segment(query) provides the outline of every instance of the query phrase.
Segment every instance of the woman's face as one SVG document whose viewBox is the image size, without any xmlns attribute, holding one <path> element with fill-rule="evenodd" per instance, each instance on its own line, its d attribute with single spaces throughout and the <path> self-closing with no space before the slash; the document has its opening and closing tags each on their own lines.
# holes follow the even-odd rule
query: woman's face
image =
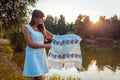
<svg viewBox="0 0 120 80">
<path fill-rule="evenodd" d="M 35 19 L 35 23 L 38 25 L 39 24 L 43 24 L 43 18 L 39 17 L 36 17 Z"/>
</svg>

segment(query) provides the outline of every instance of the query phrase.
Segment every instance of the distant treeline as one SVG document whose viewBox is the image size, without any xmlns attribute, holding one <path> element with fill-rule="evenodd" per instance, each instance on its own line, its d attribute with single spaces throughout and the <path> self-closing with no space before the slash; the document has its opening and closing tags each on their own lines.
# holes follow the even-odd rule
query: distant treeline
<svg viewBox="0 0 120 80">
<path fill-rule="evenodd" d="M 65 21 L 65 17 L 62 15 L 60 15 L 60 18 L 54 17 L 53 17 L 50 15 L 48 15 L 45 20 L 45 24 L 47 29 L 51 32 L 55 34 L 60 34 L 60 35 L 68 33 L 75 33 L 79 35 L 83 38 L 91 39 L 102 38 L 107 38 L 115 40 L 119 40 L 120 38 L 120 19 L 118 19 L 117 15 L 115 15 L 112 17 L 108 19 L 107 20 L 105 16 L 100 16 L 99 20 L 95 23 L 94 23 L 91 21 L 90 20 L 89 16 L 83 15 L 79 15 L 75 21 L 74 23 L 68 23 Z"/>
</svg>

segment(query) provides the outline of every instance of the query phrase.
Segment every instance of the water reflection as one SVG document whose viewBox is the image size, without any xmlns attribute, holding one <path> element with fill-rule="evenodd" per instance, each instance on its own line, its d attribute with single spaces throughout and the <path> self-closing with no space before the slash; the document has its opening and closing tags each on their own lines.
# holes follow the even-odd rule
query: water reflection
<svg viewBox="0 0 120 80">
<path fill-rule="evenodd" d="M 86 47 L 82 47 L 82 51 L 83 63 L 82 65 L 86 71 L 88 68 L 88 64 L 89 64 L 92 59 L 93 61 L 93 59 L 97 61 L 97 64 L 95 65 L 97 65 L 99 70 L 102 71 L 100 70 L 104 70 L 104 67 L 106 67 L 112 70 L 113 71 L 115 71 L 119 66 L 120 68 L 120 47 L 112 47 L 114 46 L 105 47 L 101 46 L 103 47 L 93 46 L 84 46 Z"/>
<path fill-rule="evenodd" d="M 55 69 L 50 69 L 48 74 L 45 75 L 45 80 L 52 80 L 54 76 L 54 80 L 56 76 L 57 80 L 79 80 L 83 79 L 84 80 L 88 80 L 87 76 L 88 77 L 92 77 L 91 73 L 95 73 L 98 72 L 98 67 L 96 65 L 96 60 L 91 60 L 90 65 L 89 63 L 88 70 L 86 71 L 80 71 L 80 72 L 75 68 L 74 67 L 72 68 L 67 69 L 69 68 L 66 69 L 64 68 L 61 70 L 57 69 L 59 70 Z M 58 76 L 60 76 L 60 79 L 58 79 Z"/>
<path fill-rule="evenodd" d="M 96 60 L 92 60 L 90 63 L 87 71 L 83 71 L 79 73 L 78 73 L 81 80 L 120 80 L 120 71 L 117 67 L 116 70 L 117 71 L 113 71 L 106 66 L 103 66 L 103 70 L 101 72 L 99 69 L 97 65 L 96 66 L 97 61 Z"/>
<path fill-rule="evenodd" d="M 80 71 L 80 72 L 75 68 L 65 69 L 64 67 L 62 70 L 50 69 L 48 74 L 45 75 L 45 80 L 51 80 L 55 79 L 56 80 L 120 80 L 120 72 L 119 68 L 116 68 L 116 71 L 113 71 L 106 66 L 104 66 L 102 71 L 99 70 L 97 64 L 96 66 L 97 61 L 95 60 L 91 60 L 89 66 L 88 64 L 88 68 L 87 71 Z"/>
</svg>

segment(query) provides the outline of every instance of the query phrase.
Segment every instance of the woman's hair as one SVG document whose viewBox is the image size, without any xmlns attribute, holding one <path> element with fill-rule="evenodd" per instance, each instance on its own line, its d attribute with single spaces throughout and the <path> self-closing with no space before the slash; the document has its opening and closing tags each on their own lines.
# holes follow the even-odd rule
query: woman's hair
<svg viewBox="0 0 120 80">
<path fill-rule="evenodd" d="M 38 18 L 39 16 L 40 18 L 44 17 L 44 13 L 42 11 L 38 10 L 34 10 L 32 13 L 31 22 L 30 20 L 30 24 L 32 27 L 35 23 L 35 18 L 34 17 Z"/>
<path fill-rule="evenodd" d="M 43 18 L 45 16 L 43 12 L 39 10 L 34 10 L 32 13 L 31 22 L 30 20 L 30 24 L 32 27 L 35 23 L 35 18 L 40 18 L 38 17 Z M 45 26 L 43 24 L 39 24 L 38 26 L 39 32 L 40 30 L 43 34 L 45 39 Z"/>
</svg>

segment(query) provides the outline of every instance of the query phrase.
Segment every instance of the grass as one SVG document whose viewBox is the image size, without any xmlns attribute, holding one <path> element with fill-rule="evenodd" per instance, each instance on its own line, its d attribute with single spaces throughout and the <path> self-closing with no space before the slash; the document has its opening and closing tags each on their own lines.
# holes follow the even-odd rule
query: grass
<svg viewBox="0 0 120 80">
<path fill-rule="evenodd" d="M 10 55 L 13 54 L 12 49 L 10 45 L 10 44 L 9 40 L 5 39 L 0 39 L 0 80 L 31 80 L 29 78 L 25 78 L 22 76 L 22 72 L 20 67 L 16 65 L 18 64 L 15 63 L 11 60 L 13 56 L 14 55 Z"/>
<path fill-rule="evenodd" d="M 18 67 L 15 63 L 11 61 L 11 56 L 5 53 L 0 52 L 0 77 L 1 79 L 0 80 L 30 80 L 28 79 L 23 77 L 22 74 L 20 67 Z"/>
<path fill-rule="evenodd" d="M 11 42 L 7 39 L 0 39 L 0 45 L 9 45 L 10 43 Z"/>
</svg>

